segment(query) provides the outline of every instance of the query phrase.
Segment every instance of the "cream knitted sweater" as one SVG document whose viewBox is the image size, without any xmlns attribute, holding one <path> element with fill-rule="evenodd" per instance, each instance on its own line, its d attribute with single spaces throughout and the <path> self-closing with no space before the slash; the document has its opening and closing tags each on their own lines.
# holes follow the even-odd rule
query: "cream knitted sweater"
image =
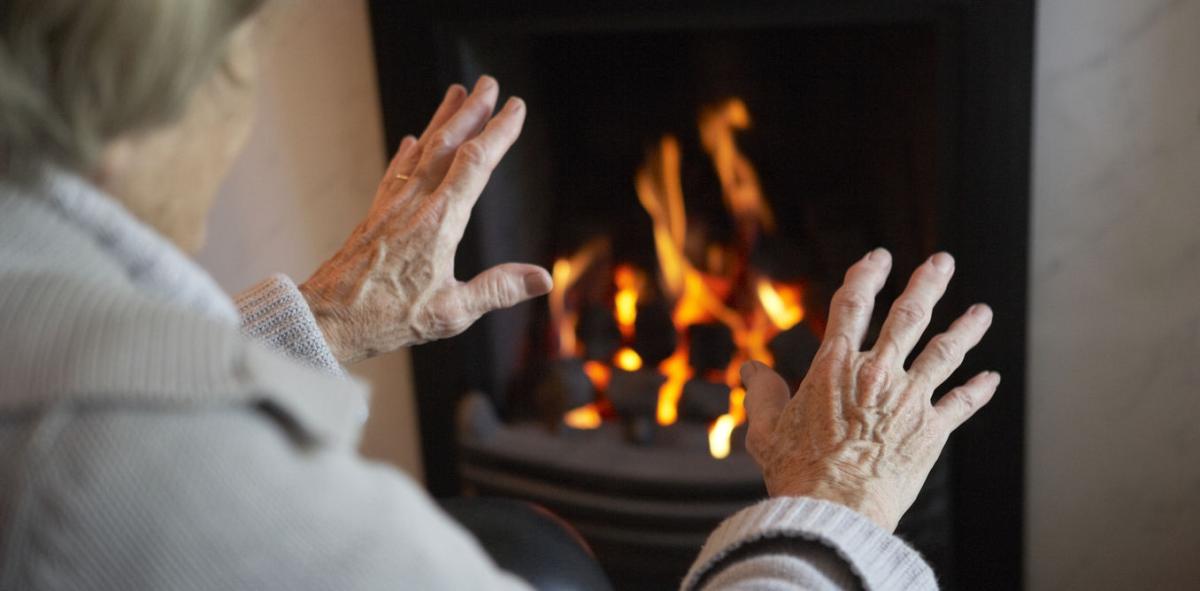
<svg viewBox="0 0 1200 591">
<path fill-rule="evenodd" d="M 53 173 L 34 191 L 0 185 L 0 450 L 0 589 L 123 589 L 308 588 L 519 589 L 524 583 L 498 570 L 465 532 L 443 515 L 412 480 L 396 470 L 361 459 L 354 451 L 366 410 L 366 388 L 343 375 L 293 282 L 278 274 L 231 302 L 203 270 L 115 203 L 78 178 Z M 902 541 L 845 507 L 810 498 L 767 499 L 727 519 L 710 537 L 681 586 L 685 589 L 936 589 L 934 577 L 922 559 Z"/>
</svg>

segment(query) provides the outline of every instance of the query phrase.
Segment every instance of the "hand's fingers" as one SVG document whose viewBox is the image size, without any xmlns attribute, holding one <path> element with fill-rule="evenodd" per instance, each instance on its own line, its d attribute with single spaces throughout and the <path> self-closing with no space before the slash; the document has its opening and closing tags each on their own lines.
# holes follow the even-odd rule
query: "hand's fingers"
<svg viewBox="0 0 1200 591">
<path fill-rule="evenodd" d="M 749 361 L 742 365 L 740 372 L 743 384 L 746 390 L 745 404 L 748 424 L 746 441 L 747 449 L 756 459 L 760 459 L 760 455 L 764 450 L 760 448 L 765 442 L 770 441 L 778 419 L 790 399 L 789 389 L 785 381 L 774 370 L 763 364 L 755 361 Z"/>
<path fill-rule="evenodd" d="M 431 134 L 437 131 L 455 114 L 459 111 L 467 98 L 467 91 L 462 85 L 453 84 L 448 89 L 442 101 L 420 136 L 408 152 L 398 151 L 397 155 L 392 164 L 393 170 L 389 170 L 390 174 L 402 174 L 409 177 L 414 171 Z"/>
<path fill-rule="evenodd" d="M 954 322 L 947 331 L 934 337 L 914 361 L 908 373 L 935 387 L 944 382 L 961 364 L 966 353 L 978 344 L 990 326 L 993 316 L 990 308 L 983 304 L 976 304 Z"/>
<path fill-rule="evenodd" d="M 457 303 L 465 314 L 471 318 L 475 319 L 491 311 L 510 307 L 526 300 L 549 293 L 554 283 L 546 270 L 534 265 L 514 263 L 507 263 L 496 266 L 484 271 L 468 282 L 459 286 L 456 296 Z"/>
<path fill-rule="evenodd" d="M 499 90 L 498 85 L 494 79 L 485 76 L 480 79 L 472 93 L 463 103 L 460 109 L 439 128 L 430 135 L 427 141 L 421 141 L 422 153 L 412 175 L 422 177 L 435 185 L 439 184 L 450 164 L 451 159 L 461 145 L 479 132 L 488 121 L 494 108 Z"/>
<path fill-rule="evenodd" d="M 394 156 L 390 162 L 385 172 L 385 178 L 395 178 L 399 174 L 407 174 L 405 164 L 406 160 L 410 159 L 417 144 L 417 139 L 411 135 L 406 135 L 402 140 Z"/>
<path fill-rule="evenodd" d="M 456 220 L 464 229 L 470 212 L 489 179 L 492 172 L 520 134 L 526 114 L 524 102 L 518 98 L 514 97 L 509 99 L 504 108 L 487 124 L 482 133 L 460 146 L 439 190 L 447 195 L 455 209 Z"/>
<path fill-rule="evenodd" d="M 434 132 L 446 123 L 461 107 L 468 95 L 466 88 L 459 84 L 452 84 L 448 89 L 441 103 L 424 130 L 423 130 L 419 140 L 426 140 Z"/>
<path fill-rule="evenodd" d="M 934 406 L 935 411 L 947 422 L 948 432 L 958 428 L 991 399 L 1000 382 L 1000 375 L 995 372 L 983 372 L 962 385 L 945 394 Z"/>
<path fill-rule="evenodd" d="M 861 346 L 869 325 L 875 299 L 885 282 L 891 267 L 891 254 L 886 250 L 878 247 L 856 263 L 847 271 L 844 282 L 834 295 L 831 303 L 828 322 L 822 346 L 823 351 L 833 347 L 847 346 L 857 351 Z"/>
<path fill-rule="evenodd" d="M 402 160 L 411 155 L 417 143 L 417 138 L 411 135 L 405 135 L 401 142 L 396 155 L 398 160 Z"/>
<path fill-rule="evenodd" d="M 914 272 L 905 290 L 893 305 L 882 327 L 880 336 L 873 349 L 880 357 L 902 364 L 917 343 L 929 322 L 934 306 L 944 293 L 954 271 L 954 259 L 944 252 L 932 256 Z"/>
</svg>

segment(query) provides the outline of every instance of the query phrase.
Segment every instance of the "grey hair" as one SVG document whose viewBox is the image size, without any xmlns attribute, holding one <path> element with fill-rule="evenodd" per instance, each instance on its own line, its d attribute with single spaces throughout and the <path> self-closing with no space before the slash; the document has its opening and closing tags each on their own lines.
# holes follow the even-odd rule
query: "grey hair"
<svg viewBox="0 0 1200 591">
<path fill-rule="evenodd" d="M 18 180 L 49 162 L 80 172 L 91 172 L 103 148 L 114 139 L 171 122 L 182 114 L 193 91 L 226 59 L 229 35 L 261 6 L 265 0 L 0 0 L 0 177 Z"/>
</svg>

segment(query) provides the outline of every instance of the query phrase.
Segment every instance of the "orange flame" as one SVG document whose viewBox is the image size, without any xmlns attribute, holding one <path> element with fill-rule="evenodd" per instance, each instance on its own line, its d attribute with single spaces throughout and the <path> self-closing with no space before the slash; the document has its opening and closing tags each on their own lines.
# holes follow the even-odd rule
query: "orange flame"
<svg viewBox="0 0 1200 591">
<path fill-rule="evenodd" d="M 759 279 L 757 286 L 757 293 L 762 307 L 774 325 L 780 330 L 788 330 L 803 320 L 804 312 L 797 289 L 787 286 L 777 287 L 765 279 Z"/>
<path fill-rule="evenodd" d="M 598 361 L 586 361 L 583 366 L 584 371 L 595 389 L 599 392 L 606 392 L 611 380 L 611 368 L 603 363 Z"/>
<path fill-rule="evenodd" d="M 678 402 L 682 395 L 683 388 L 686 383 L 693 375 L 693 371 L 688 362 L 688 354 L 686 349 L 678 348 L 671 356 L 660 364 L 659 369 L 662 374 L 667 377 L 667 381 L 660 387 L 658 401 L 656 408 L 656 419 L 659 424 L 665 426 L 673 424 L 678 420 Z"/>
<path fill-rule="evenodd" d="M 734 131 L 748 129 L 750 125 L 750 115 L 744 102 L 737 97 L 702 111 L 699 121 L 701 143 L 712 159 L 715 170 L 722 186 L 722 192 L 727 208 L 740 223 L 762 228 L 768 232 L 773 232 L 775 227 L 773 214 L 766 202 L 755 170 L 747 157 L 740 152 L 734 138 Z"/>
<path fill-rule="evenodd" d="M 552 325 L 557 333 L 559 355 L 563 357 L 578 355 L 580 351 L 576 339 L 575 331 L 578 321 L 578 313 L 568 309 L 566 298 L 568 290 L 573 286 L 590 266 L 605 244 L 603 240 L 598 239 L 590 242 L 569 258 L 561 258 L 555 261 L 552 270 L 553 288 L 548 298 Z"/>
</svg>

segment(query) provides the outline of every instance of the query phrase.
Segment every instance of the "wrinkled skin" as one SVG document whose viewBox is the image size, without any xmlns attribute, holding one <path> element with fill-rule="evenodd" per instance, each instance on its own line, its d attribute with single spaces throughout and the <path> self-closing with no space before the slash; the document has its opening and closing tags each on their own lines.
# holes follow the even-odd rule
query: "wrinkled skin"
<svg viewBox="0 0 1200 591">
<path fill-rule="evenodd" d="M 769 367 L 752 361 L 742 367 L 748 416 L 747 449 L 763 469 L 766 485 L 771 496 L 808 496 L 836 502 L 856 510 L 890 532 L 912 504 L 951 433 L 991 399 L 1000 381 L 997 373 L 984 371 L 932 404 L 931 395 L 960 365 L 966 353 L 978 343 L 991 324 L 992 312 L 985 304 L 974 305 L 943 333 L 934 337 L 906 371 L 903 363 L 927 327 L 935 304 L 941 298 L 953 274 L 954 260 L 944 252 L 933 256 L 915 271 L 906 289 L 893 306 L 873 348 L 861 351 L 875 301 L 892 266 L 889 252 L 878 248 L 849 269 L 844 283 L 833 298 L 826 335 L 805 379 L 792 398 L 783 379 Z"/>
<path fill-rule="evenodd" d="M 460 334 L 484 314 L 549 292 L 552 284 L 548 272 L 537 266 L 511 263 L 499 265 L 464 283 L 454 277 L 454 256 L 473 207 L 495 167 L 520 134 L 526 107 L 519 98 L 511 98 L 500 112 L 492 116 L 499 91 L 496 81 L 485 75 L 469 95 L 462 86 L 452 86 L 420 138 L 406 137 L 388 168 L 368 214 L 340 250 L 300 287 L 337 359 L 346 364 L 403 347 Z"/>
</svg>

